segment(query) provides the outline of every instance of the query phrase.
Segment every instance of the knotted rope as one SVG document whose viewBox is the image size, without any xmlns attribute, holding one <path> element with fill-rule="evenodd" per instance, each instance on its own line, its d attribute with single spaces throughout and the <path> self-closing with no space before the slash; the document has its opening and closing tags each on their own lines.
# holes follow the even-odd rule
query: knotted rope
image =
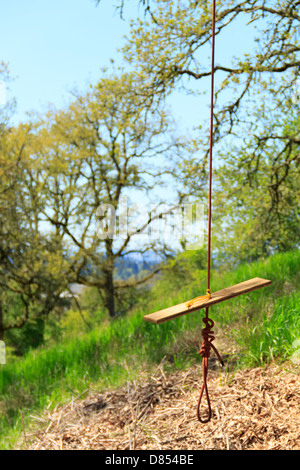
<svg viewBox="0 0 300 470">
<path fill-rule="evenodd" d="M 207 423 L 211 418 L 211 406 L 209 397 L 207 384 L 208 366 L 208 359 L 210 356 L 211 348 L 214 350 L 222 366 L 224 365 L 223 361 L 219 353 L 216 348 L 211 342 L 215 339 L 214 335 L 214 331 L 212 331 L 214 324 L 213 320 L 208 317 L 209 308 L 207 306 L 206 311 L 206 316 L 202 320 L 206 326 L 202 330 L 202 335 L 203 341 L 200 350 L 200 354 L 202 358 L 203 382 L 202 388 L 200 394 L 197 407 L 197 416 L 198 420 L 202 423 Z M 206 419 L 201 419 L 200 411 L 201 403 L 204 391 L 206 395 L 208 410 L 208 415 Z"/>
</svg>

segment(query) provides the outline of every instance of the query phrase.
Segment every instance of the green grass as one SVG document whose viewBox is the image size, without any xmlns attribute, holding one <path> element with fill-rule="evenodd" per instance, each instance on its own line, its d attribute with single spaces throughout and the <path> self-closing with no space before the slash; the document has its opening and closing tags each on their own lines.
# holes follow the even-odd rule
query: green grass
<svg viewBox="0 0 300 470">
<path fill-rule="evenodd" d="M 185 368 L 200 359 L 197 347 L 201 334 L 203 312 L 199 311 L 160 325 L 153 325 L 143 320 L 144 314 L 163 308 L 169 305 L 185 301 L 202 293 L 205 282 L 205 272 L 199 279 L 191 281 L 188 286 L 174 292 L 166 284 L 163 277 L 153 291 L 151 297 L 147 297 L 126 317 L 119 318 L 98 329 L 50 348 L 32 351 L 23 358 L 1 366 L 0 373 L 0 448 L 11 448 L 21 431 L 20 409 L 25 417 L 26 427 L 30 421 L 30 414 L 38 413 L 52 401 L 52 406 L 69 399 L 89 388 L 100 390 L 121 385 L 134 378 L 141 371 L 149 372 L 165 358 L 166 369 Z M 231 272 L 213 272 L 212 290 L 217 290 L 257 276 L 273 280 L 271 286 L 233 299 L 212 308 L 211 313 L 220 334 L 225 326 L 232 326 L 232 336 L 240 347 L 244 365 L 258 365 L 273 360 L 286 360 L 293 352 L 293 343 L 300 338 L 300 282 L 299 278 L 300 252 L 275 255 L 265 260 L 240 267 Z"/>
<path fill-rule="evenodd" d="M 265 311 L 262 315 L 259 323 L 252 321 L 250 326 L 242 328 L 238 331 L 237 340 L 247 353 L 245 363 L 249 366 L 262 365 L 268 362 L 275 361 L 285 361 L 293 354 L 295 349 L 293 345 L 299 342 L 300 338 L 300 291 L 292 292 L 290 296 L 285 296 L 275 301 L 272 308 L 269 312 Z"/>
</svg>

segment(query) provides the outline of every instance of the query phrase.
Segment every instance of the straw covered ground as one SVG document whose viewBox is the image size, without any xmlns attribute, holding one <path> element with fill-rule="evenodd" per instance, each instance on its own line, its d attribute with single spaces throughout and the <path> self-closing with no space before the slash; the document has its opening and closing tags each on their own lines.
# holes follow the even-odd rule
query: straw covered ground
<svg viewBox="0 0 300 470">
<path fill-rule="evenodd" d="M 210 370 L 208 383 L 213 413 L 212 420 L 207 424 L 200 424 L 196 417 L 196 409 L 201 381 L 201 367 L 197 365 L 185 371 L 166 376 L 161 365 L 150 379 L 127 383 L 126 387 L 100 394 L 90 390 L 68 403 L 51 410 L 45 410 L 43 416 L 35 417 L 38 427 L 33 434 L 24 430 L 23 444 L 18 446 L 34 450 L 74 449 L 121 450 L 196 450 L 217 449 L 246 450 L 255 449 L 300 450 L 300 371 L 274 365 L 263 368 L 257 368 L 237 371 L 233 374 Z"/>
</svg>

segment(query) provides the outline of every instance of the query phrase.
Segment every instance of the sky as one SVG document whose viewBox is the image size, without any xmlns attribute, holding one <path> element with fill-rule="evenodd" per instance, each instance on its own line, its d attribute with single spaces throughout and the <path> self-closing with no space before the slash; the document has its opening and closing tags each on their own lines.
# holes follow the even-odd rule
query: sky
<svg viewBox="0 0 300 470">
<path fill-rule="evenodd" d="M 93 0 L 10 0 L 9 2 L 1 0 L 0 5 L 0 61 L 9 62 L 9 68 L 14 81 L 11 85 L 9 95 L 15 97 L 17 101 L 17 119 L 24 119 L 26 111 L 35 110 L 44 110 L 50 102 L 60 108 L 69 98 L 69 92 L 74 86 L 86 91 L 89 82 L 99 77 L 101 68 L 109 64 L 109 59 L 116 56 L 116 48 L 121 45 L 122 37 L 128 30 L 128 22 L 122 21 L 112 5 L 111 1 L 105 0 L 97 9 Z"/>
<path fill-rule="evenodd" d="M 114 6 L 114 0 L 102 0 L 97 8 L 93 0 L 0 0 L 0 62 L 9 63 L 9 72 L 14 79 L 6 93 L 7 99 L 16 98 L 17 108 L 13 120 L 14 125 L 27 120 L 26 113 L 31 111 L 46 112 L 50 104 L 59 109 L 68 103 L 71 98 L 70 90 L 76 88 L 79 92 L 86 93 L 89 83 L 96 83 L 101 76 L 101 69 L 106 66 L 110 67 L 110 59 L 114 59 L 116 66 L 122 63 L 122 55 L 116 51 L 124 44 L 124 35 L 129 35 L 129 20 L 139 13 L 138 0 L 128 0 L 124 14 L 125 20 L 121 19 Z M 207 87 L 208 92 L 206 96 L 185 95 L 181 92 L 174 92 L 169 102 L 172 108 L 172 113 L 178 123 L 178 129 L 187 134 L 204 119 L 209 123 L 210 79 L 201 82 L 201 87 Z M 237 23 L 234 34 L 227 34 L 216 41 L 216 63 L 230 60 L 232 56 L 240 56 L 249 46 L 249 32 L 243 23 Z M 5 91 L 0 83 L 0 107 L 4 99 Z M 173 197 L 170 188 L 164 196 L 166 201 Z M 199 85 L 195 80 L 193 84 L 195 91 Z"/>
<path fill-rule="evenodd" d="M 129 33 L 129 19 L 136 16 L 139 10 L 137 0 L 126 1 L 125 20 L 121 19 L 114 6 L 114 0 L 102 0 L 97 8 L 93 0 L 0 0 L 0 61 L 8 62 L 11 75 L 14 79 L 6 93 L 7 98 L 16 98 L 17 109 L 14 119 L 15 123 L 26 120 L 26 112 L 32 111 L 45 112 L 49 104 L 53 104 L 58 108 L 67 104 L 71 97 L 70 90 L 76 88 L 84 93 L 90 83 L 95 83 L 100 76 L 102 67 L 110 65 L 110 58 L 114 59 L 117 66 L 122 60 L 122 55 L 116 51 L 124 44 L 124 35 Z M 209 116 L 209 94 L 205 97 L 186 96 L 181 93 L 175 93 L 170 102 L 175 117 L 183 128 L 190 129 L 199 122 L 199 117 Z M 228 35 L 216 44 L 216 61 L 243 53 L 250 38 L 243 25 L 239 24 L 235 35 Z M 0 86 L 0 101 L 3 100 L 3 91 Z"/>
</svg>

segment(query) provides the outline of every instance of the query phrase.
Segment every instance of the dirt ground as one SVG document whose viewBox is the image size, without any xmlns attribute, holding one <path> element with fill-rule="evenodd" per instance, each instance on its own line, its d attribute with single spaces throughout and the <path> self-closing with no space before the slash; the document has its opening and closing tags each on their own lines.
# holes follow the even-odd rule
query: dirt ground
<svg viewBox="0 0 300 470">
<path fill-rule="evenodd" d="M 288 366 L 271 366 L 244 370 L 233 373 L 226 373 L 215 370 L 209 370 L 208 385 L 212 408 L 212 420 L 207 424 L 200 424 L 196 416 L 196 408 L 202 380 L 201 366 L 196 365 L 185 371 L 166 376 L 161 365 L 146 382 L 141 375 L 141 380 L 128 383 L 126 387 L 100 394 L 92 391 L 75 398 L 70 402 L 51 411 L 45 410 L 44 415 L 31 418 L 36 420 L 38 429 L 34 432 L 24 432 L 23 442 L 20 447 L 32 450 L 79 449 L 104 450 L 209 450 L 213 449 L 248 450 L 254 449 L 265 450 L 300 450 L 300 371 Z"/>
</svg>

